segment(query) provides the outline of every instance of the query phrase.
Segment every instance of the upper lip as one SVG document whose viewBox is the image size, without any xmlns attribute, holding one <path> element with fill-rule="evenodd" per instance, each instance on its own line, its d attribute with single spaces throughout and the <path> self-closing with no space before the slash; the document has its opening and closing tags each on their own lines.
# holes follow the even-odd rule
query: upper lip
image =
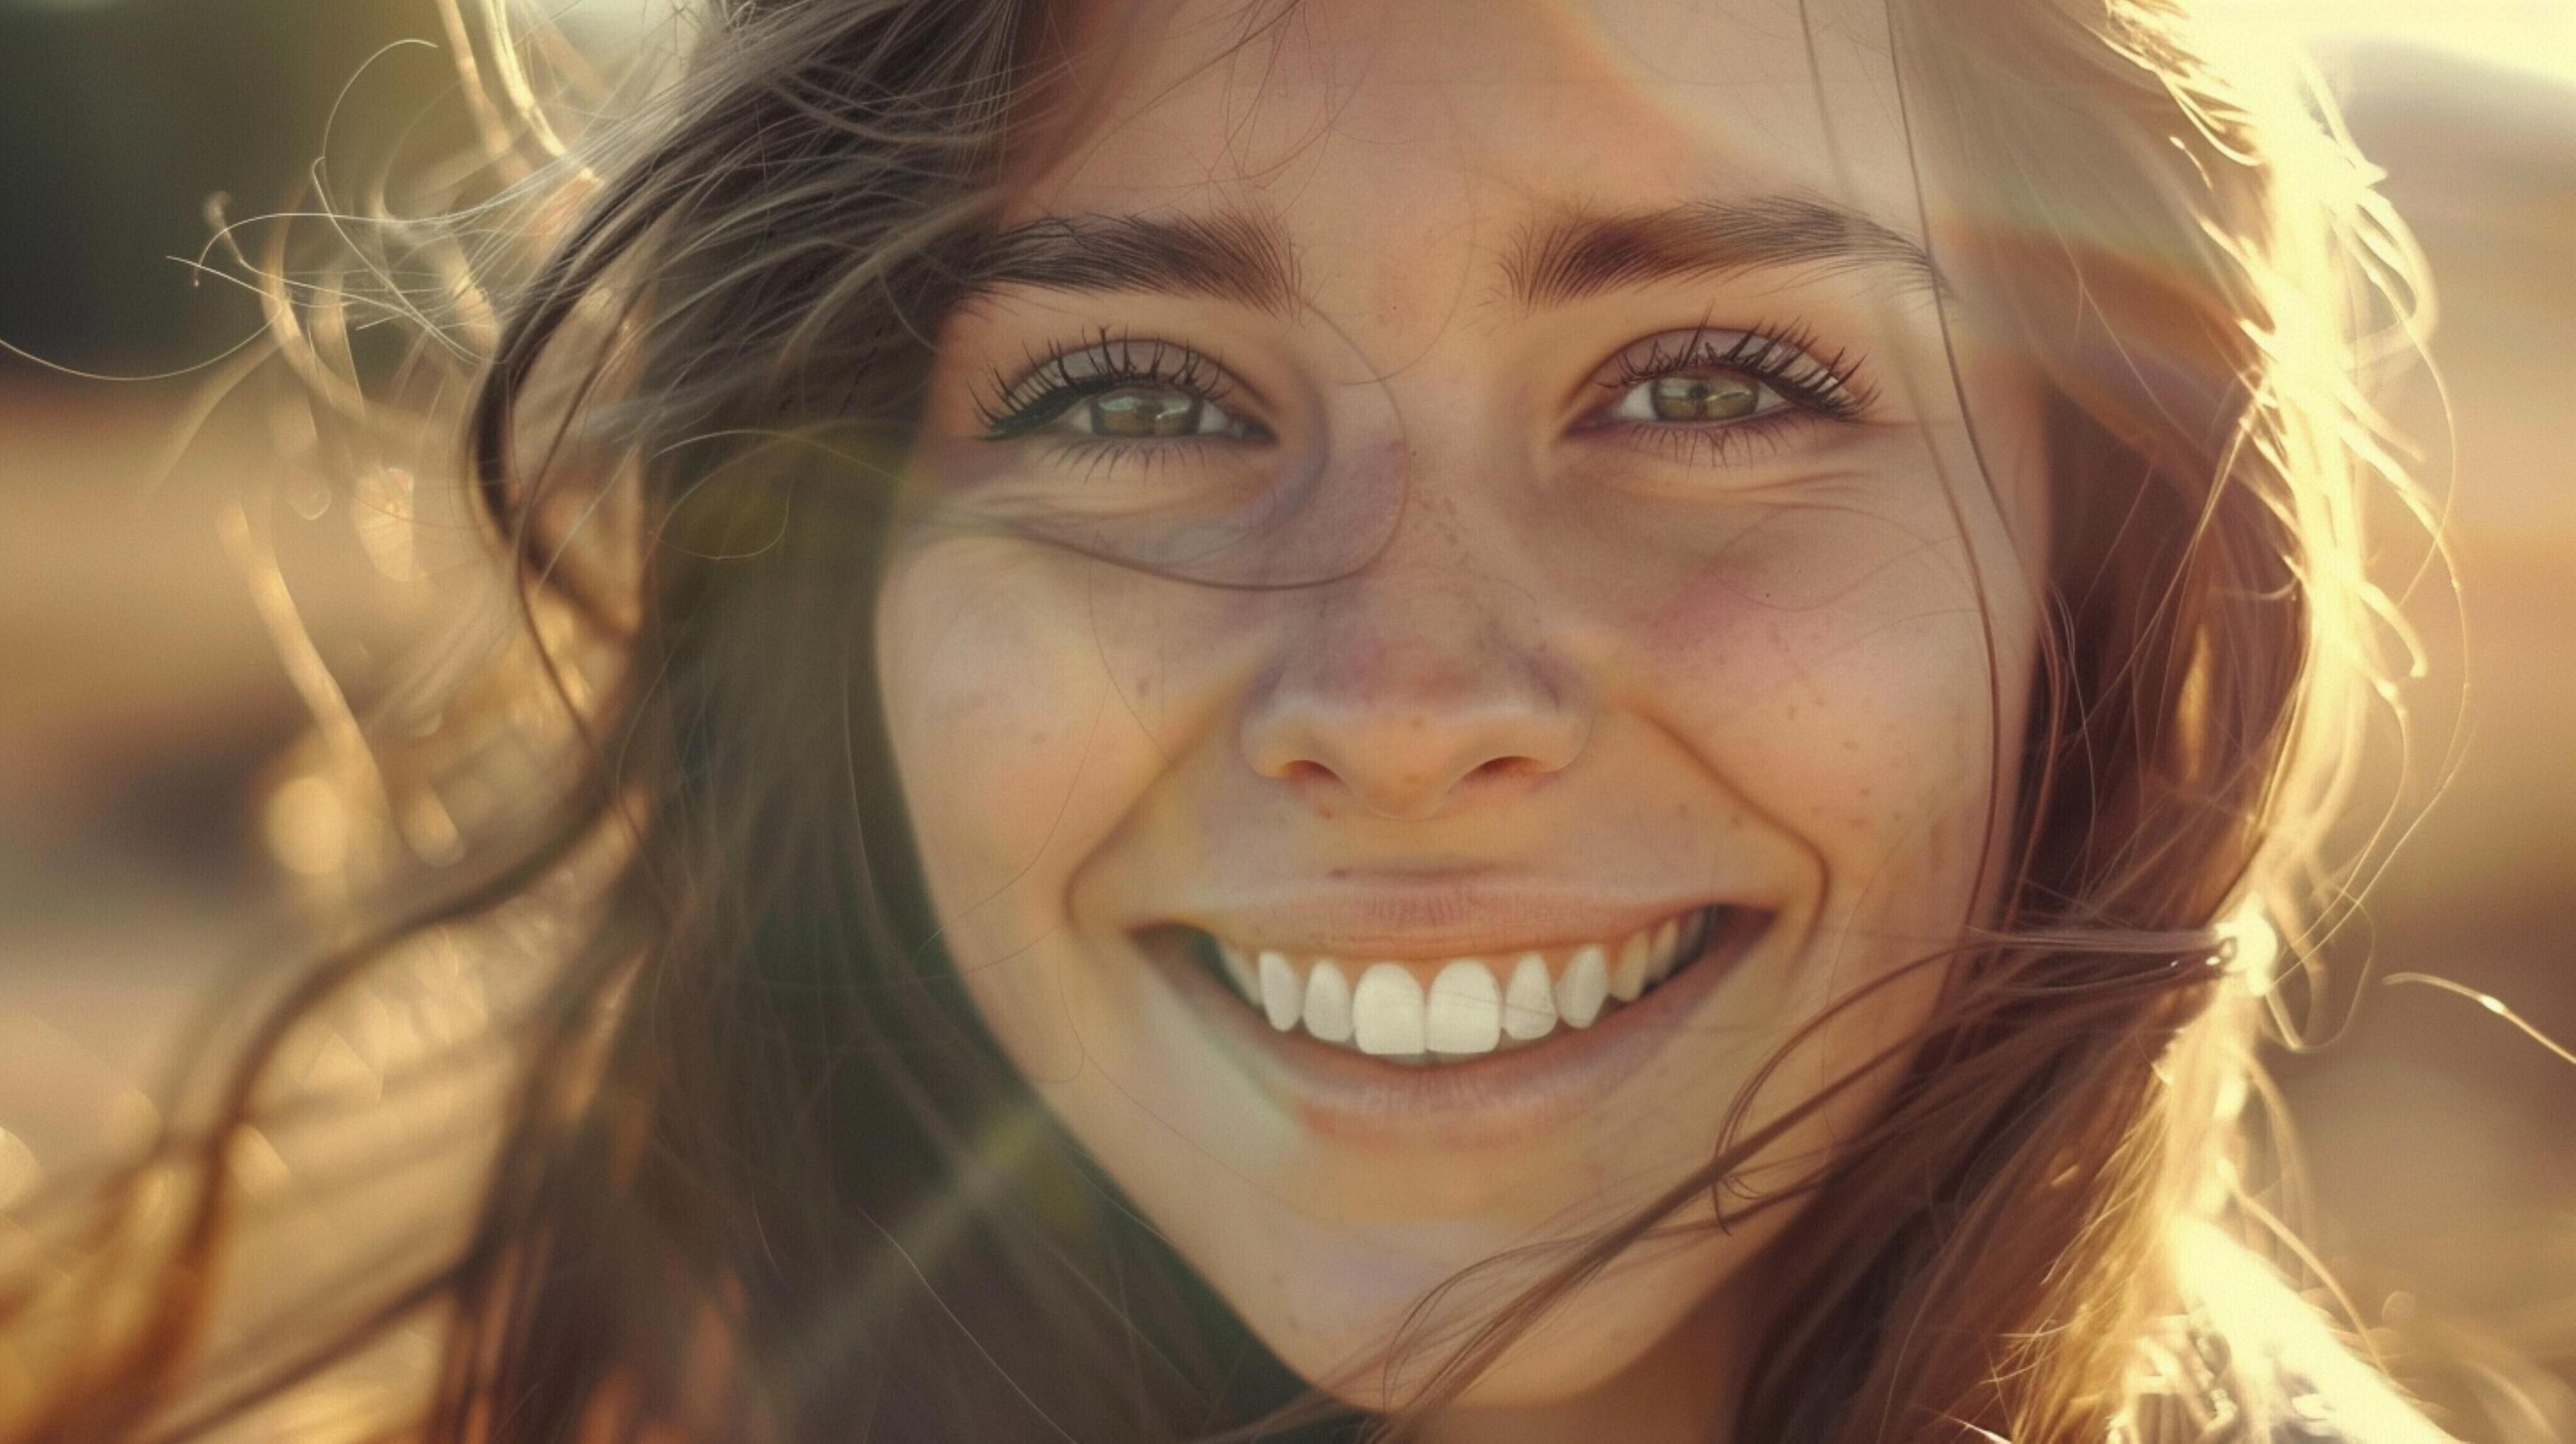
<svg viewBox="0 0 2576 1444">
<path fill-rule="evenodd" d="M 1189 925 L 1239 945 L 1351 957 L 1432 959 L 1517 949 L 1611 941 L 1699 908 L 1738 900 L 1702 891 L 1641 893 L 1522 881 L 1481 880 L 1444 883 L 1391 879 L 1282 890 L 1165 911 L 1150 923 Z"/>
</svg>

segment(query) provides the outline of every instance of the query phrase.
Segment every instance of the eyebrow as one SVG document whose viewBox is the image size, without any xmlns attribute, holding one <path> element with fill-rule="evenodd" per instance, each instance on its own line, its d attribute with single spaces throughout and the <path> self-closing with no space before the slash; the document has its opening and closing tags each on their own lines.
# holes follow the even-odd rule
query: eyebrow
<svg viewBox="0 0 2576 1444">
<path fill-rule="evenodd" d="M 1286 314 L 1298 305 L 1300 286 L 1293 254 L 1277 219 L 1263 213 L 1229 210 L 1190 216 L 1081 215 L 1044 217 L 1006 228 L 987 242 L 970 284 L 977 290 L 1021 284 L 1065 291 L 1130 292 L 1198 295 Z"/>
<path fill-rule="evenodd" d="M 1654 210 L 1605 214 L 1574 210 L 1533 228 L 1504 261 L 1512 291 L 1525 310 L 1558 305 L 1617 289 L 1665 281 L 1797 266 L 1819 267 L 1829 274 L 1876 271 L 1890 275 L 1901 293 L 1944 294 L 1950 289 L 1928 252 L 1911 238 L 1865 215 L 1812 196 L 1777 194 L 1739 200 L 1709 199 Z M 1260 212 L 1226 210 L 1203 215 L 1158 216 L 1093 214 L 1042 217 L 1005 228 L 986 241 L 968 283 L 971 291 L 1022 285 L 1062 291 L 1197 295 L 1286 315 L 1302 302 L 1294 251 L 1276 217 Z"/>
<path fill-rule="evenodd" d="M 1505 263 L 1513 291 L 1525 310 L 1563 304 L 1605 292 L 1667 280 L 1726 275 L 1767 268 L 1810 266 L 1831 274 L 1878 271 L 1890 275 L 1901 293 L 1944 294 L 1949 287 L 1928 252 L 1913 239 L 1855 211 L 1810 196 L 1779 194 L 1739 200 L 1704 200 L 1656 210 L 1605 215 L 1576 211 L 1534 228 Z"/>
</svg>

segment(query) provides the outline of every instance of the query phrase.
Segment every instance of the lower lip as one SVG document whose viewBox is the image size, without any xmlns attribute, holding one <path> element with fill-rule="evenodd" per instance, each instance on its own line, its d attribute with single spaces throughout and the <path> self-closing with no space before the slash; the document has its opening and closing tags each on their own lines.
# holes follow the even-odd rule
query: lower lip
<svg viewBox="0 0 2576 1444">
<path fill-rule="evenodd" d="M 1384 1061 L 1295 1032 L 1279 1032 L 1181 947 L 1148 948 L 1165 974 L 1263 1085 L 1292 1108 L 1309 1133 L 1346 1142 L 1407 1147 L 1490 1148 L 1514 1144 L 1577 1118 L 1657 1056 L 1692 1013 L 1771 931 L 1773 913 L 1731 907 L 1721 914 L 1703 951 L 1637 1000 L 1610 1011 L 1587 1030 L 1561 1030 L 1537 1044 L 1463 1061 L 1421 1066 Z"/>
</svg>

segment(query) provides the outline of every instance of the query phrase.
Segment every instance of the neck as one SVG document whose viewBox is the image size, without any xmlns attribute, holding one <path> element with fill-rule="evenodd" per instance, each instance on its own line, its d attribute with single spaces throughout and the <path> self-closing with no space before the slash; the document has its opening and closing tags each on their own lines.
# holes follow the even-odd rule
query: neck
<svg viewBox="0 0 2576 1444">
<path fill-rule="evenodd" d="M 1710 1299 L 1620 1374 L 1583 1394 L 1545 1404 L 1454 1408 L 1427 1421 L 1419 1437 L 1427 1444 L 1599 1444 L 1605 1440 L 1641 1439 L 1691 1441 L 1695 1444 L 1727 1444 L 1733 1437 L 1733 1417 L 1743 1384 L 1742 1313 Z"/>
</svg>

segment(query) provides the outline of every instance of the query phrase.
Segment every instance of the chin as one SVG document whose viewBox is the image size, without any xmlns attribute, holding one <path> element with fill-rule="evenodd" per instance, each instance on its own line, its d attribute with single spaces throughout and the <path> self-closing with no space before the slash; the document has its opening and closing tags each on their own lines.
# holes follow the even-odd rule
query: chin
<svg viewBox="0 0 2576 1444">
<path fill-rule="evenodd" d="M 1704 1306 L 1728 1291 L 1755 1242 L 1737 1234 L 1720 1234 L 1706 1218 L 1664 1243 L 1634 1244 L 1593 1280 L 1522 1333 L 1446 1407 L 1472 1411 L 1541 1411 L 1580 1403 L 1622 1385 L 1654 1357 L 1668 1351 L 1705 1351 L 1708 1362 L 1694 1372 L 1715 1374 L 1727 1350 L 1707 1327 L 1714 1314 Z M 1571 1252 L 1550 1251 L 1546 1262 L 1505 1275 L 1493 1267 L 1459 1273 L 1450 1289 L 1407 1294 L 1362 1326 L 1331 1330 L 1286 1329 L 1277 1337 L 1265 1330 L 1257 1303 L 1247 1318 L 1284 1362 L 1323 1392 L 1354 1408 L 1381 1413 L 1413 1403 L 1461 1349 L 1473 1347 L 1479 1330 L 1545 1278 L 1545 1268 Z"/>
</svg>

